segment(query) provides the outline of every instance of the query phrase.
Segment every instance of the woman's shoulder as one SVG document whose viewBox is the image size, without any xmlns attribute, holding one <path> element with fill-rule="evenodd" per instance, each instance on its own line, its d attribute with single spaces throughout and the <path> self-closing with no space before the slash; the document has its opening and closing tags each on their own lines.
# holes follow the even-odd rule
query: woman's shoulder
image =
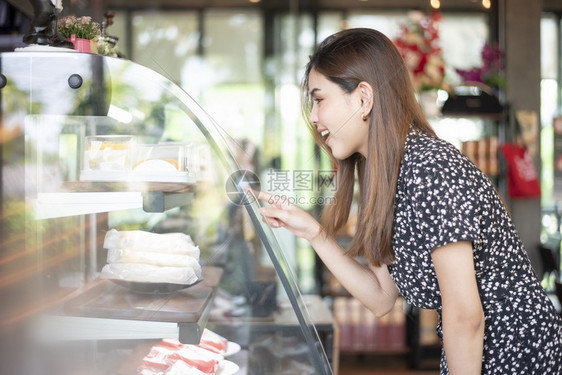
<svg viewBox="0 0 562 375">
<path fill-rule="evenodd" d="M 423 133 L 409 134 L 401 167 L 399 180 L 407 184 L 432 184 L 437 182 L 448 185 L 453 184 L 458 184 L 463 185 L 477 183 L 481 182 L 483 175 L 475 165 L 455 146 L 451 143 L 447 141 L 432 135 Z"/>
<path fill-rule="evenodd" d="M 402 189 L 406 189 L 406 195 L 415 194 L 415 190 L 433 188 L 440 190 L 445 188 L 451 191 L 462 191 L 479 185 L 484 186 L 483 180 L 484 176 L 472 162 L 452 143 L 432 135 L 418 132 L 419 133 L 408 135 L 406 146 L 398 181 Z"/>
<path fill-rule="evenodd" d="M 449 142 L 436 136 L 429 134 L 414 131 L 409 133 L 406 142 L 404 160 L 419 166 L 444 162 L 448 164 L 454 161 L 463 161 L 465 159 L 459 149 Z"/>
</svg>

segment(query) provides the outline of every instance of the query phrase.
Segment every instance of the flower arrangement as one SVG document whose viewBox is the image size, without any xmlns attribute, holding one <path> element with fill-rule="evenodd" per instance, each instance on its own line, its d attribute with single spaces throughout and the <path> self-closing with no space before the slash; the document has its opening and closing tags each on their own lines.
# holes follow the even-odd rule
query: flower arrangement
<svg viewBox="0 0 562 375">
<path fill-rule="evenodd" d="M 92 21 L 91 17 L 87 16 L 78 17 L 72 16 L 67 16 L 57 21 L 57 28 L 59 33 L 66 39 L 70 39 L 73 34 L 76 35 L 76 38 L 92 40 L 99 36 L 101 31 L 99 23 Z"/>
<path fill-rule="evenodd" d="M 98 54 L 99 54 L 112 57 L 123 57 L 122 53 L 116 45 L 109 42 L 105 39 L 101 37 L 98 43 Z"/>
<path fill-rule="evenodd" d="M 506 85 L 505 77 L 501 74 L 504 68 L 504 52 L 495 44 L 486 43 L 481 50 L 482 66 L 465 70 L 461 69 L 454 69 L 464 82 L 475 82 L 482 83 L 494 89 L 504 88 Z"/>
<path fill-rule="evenodd" d="M 394 41 L 408 68 L 415 89 L 419 92 L 437 89 L 451 90 L 450 86 L 445 79 L 445 62 L 442 55 L 442 51 L 439 42 L 439 32 L 438 25 L 442 15 L 437 10 L 427 17 L 424 13 L 417 11 L 409 12 L 409 18 L 407 23 L 400 25 L 400 34 Z"/>
</svg>

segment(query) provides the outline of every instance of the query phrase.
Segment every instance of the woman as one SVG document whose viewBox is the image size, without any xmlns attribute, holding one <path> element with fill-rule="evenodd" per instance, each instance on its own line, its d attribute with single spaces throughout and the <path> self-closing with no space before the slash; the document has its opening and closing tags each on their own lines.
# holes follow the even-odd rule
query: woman
<svg viewBox="0 0 562 375">
<path fill-rule="evenodd" d="M 322 225 L 307 213 L 293 205 L 276 201 L 276 197 L 260 191 L 259 198 L 271 204 L 261 208 L 263 219 L 273 227 L 285 227 L 296 235 L 308 240 L 324 263 L 348 291 L 379 317 L 388 312 L 400 294 L 413 306 L 439 311 L 440 319 L 437 330 L 443 344 L 441 374 L 562 374 L 562 322 L 549 298 L 541 287 L 508 214 L 489 179 L 453 146 L 437 138 L 417 104 L 404 62 L 391 41 L 379 32 L 369 29 L 352 29 L 340 32 L 326 39 L 310 59 L 302 86 L 305 92 L 304 108 L 316 141 L 331 155 L 337 166 L 337 190 L 334 204 L 327 207 L 322 216 Z M 359 182 L 358 220 L 356 234 L 346 252 L 332 236 L 348 220 L 353 194 L 355 172 Z M 361 255 L 369 260 L 369 267 L 361 266 L 353 257 Z"/>
</svg>

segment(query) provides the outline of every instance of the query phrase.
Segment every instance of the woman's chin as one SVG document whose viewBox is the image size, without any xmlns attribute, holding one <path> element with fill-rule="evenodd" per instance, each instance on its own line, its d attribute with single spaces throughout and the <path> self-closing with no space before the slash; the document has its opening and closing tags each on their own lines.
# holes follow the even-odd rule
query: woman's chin
<svg viewBox="0 0 562 375">
<path fill-rule="evenodd" d="M 353 154 L 353 153 L 335 152 L 332 148 L 332 156 L 337 160 L 344 160 L 346 159 Z"/>
<path fill-rule="evenodd" d="M 342 148 L 340 144 L 334 144 L 333 142 L 329 142 L 332 143 L 329 145 L 332 156 L 337 160 L 344 160 L 353 155 L 356 151 L 351 149 L 348 147 L 343 147 Z"/>
</svg>

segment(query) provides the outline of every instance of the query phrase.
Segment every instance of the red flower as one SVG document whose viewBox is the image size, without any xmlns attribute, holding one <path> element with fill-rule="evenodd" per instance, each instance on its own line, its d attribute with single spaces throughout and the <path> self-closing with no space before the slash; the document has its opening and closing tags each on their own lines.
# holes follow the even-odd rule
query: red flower
<svg viewBox="0 0 562 375">
<path fill-rule="evenodd" d="M 415 88 L 419 91 L 434 89 L 449 89 L 449 85 L 445 81 L 445 65 L 439 41 L 439 33 L 438 24 L 442 17 L 440 13 L 436 11 L 427 16 L 420 12 L 410 12 L 409 23 L 400 25 L 400 36 L 393 41 L 403 57 L 408 68 Z"/>
</svg>

